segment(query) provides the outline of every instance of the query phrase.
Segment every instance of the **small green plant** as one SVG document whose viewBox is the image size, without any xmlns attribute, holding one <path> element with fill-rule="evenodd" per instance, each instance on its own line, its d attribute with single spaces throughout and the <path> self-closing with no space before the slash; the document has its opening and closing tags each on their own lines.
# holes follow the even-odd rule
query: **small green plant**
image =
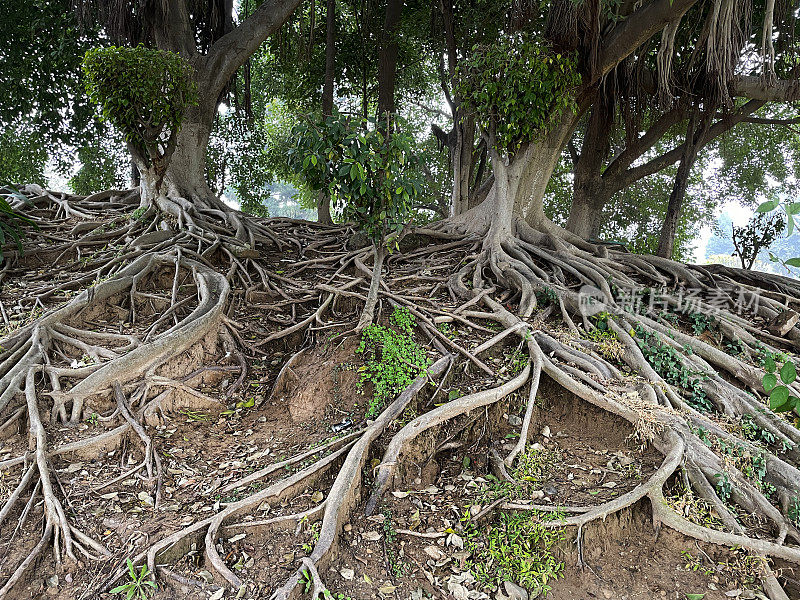
<svg viewBox="0 0 800 600">
<path fill-rule="evenodd" d="M 542 307 L 550 305 L 558 305 L 558 297 L 556 293 L 553 289 L 548 287 L 543 287 L 545 288 L 535 290 L 535 296 L 539 307 Z"/>
<path fill-rule="evenodd" d="M 800 409 L 800 398 L 793 396 L 787 386 L 795 382 L 797 374 L 794 362 L 787 358 L 779 370 L 774 356 L 767 354 L 764 359 L 764 367 L 767 372 L 762 379 L 762 384 L 765 392 L 769 394 L 769 403 L 770 409 L 776 412 L 785 412 Z"/>
<path fill-rule="evenodd" d="M 448 393 L 448 401 L 452 401 L 464 396 L 464 394 L 461 389 L 456 388 L 451 390 Z"/>
<path fill-rule="evenodd" d="M 590 317 L 594 324 L 597 330 L 601 332 L 607 332 L 611 333 L 610 328 L 609 320 L 611 317 L 610 313 L 603 311 L 599 313 Z"/>
<path fill-rule="evenodd" d="M 308 525 L 308 529 L 311 535 L 311 539 L 309 541 L 302 543 L 302 549 L 306 554 L 310 554 L 313 550 L 316 544 L 319 539 L 321 526 L 321 522 L 319 521 L 309 525 L 307 517 L 304 517 L 301 523 Z"/>
<path fill-rule="evenodd" d="M 725 473 L 719 473 L 714 476 L 717 478 L 716 488 L 717 494 L 722 502 L 727 504 L 732 494 L 732 485 L 727 474 Z"/>
<path fill-rule="evenodd" d="M 150 573 L 146 565 L 143 565 L 138 573 L 132 561 L 128 557 L 127 562 L 129 581 L 112 589 L 111 594 L 125 594 L 125 600 L 147 600 L 150 593 L 156 590 L 156 583 L 149 579 Z"/>
<path fill-rule="evenodd" d="M 701 313 L 689 313 L 688 316 L 694 335 L 697 336 L 701 335 L 704 331 L 711 331 L 716 321 L 716 320 L 713 316 Z"/>
<path fill-rule="evenodd" d="M 478 582 L 487 587 L 497 587 L 508 579 L 535 593 L 547 594 L 550 590 L 549 582 L 563 575 L 564 563 L 556 559 L 552 552 L 553 546 L 564 540 L 564 530 L 547 528 L 540 522 L 541 516 L 531 514 L 500 512 L 499 522 L 479 529 L 472 521 L 468 510 L 462 519 L 468 548 L 472 555 L 466 564 Z"/>
<path fill-rule="evenodd" d="M 800 526 L 800 497 L 793 497 L 789 503 L 787 513 L 787 515 L 791 521 L 792 521 L 798 526 Z"/>
<path fill-rule="evenodd" d="M 90 425 L 93 426 L 97 426 L 99 422 L 99 417 L 98 413 L 94 412 L 93 412 L 86 418 L 86 422 Z"/>
<path fill-rule="evenodd" d="M 141 206 L 135 210 L 131 213 L 130 218 L 133 221 L 138 221 L 144 216 L 147 211 L 147 207 Z"/>
<path fill-rule="evenodd" d="M 395 546 L 397 534 L 394 525 L 392 512 L 388 509 L 383 512 L 384 517 L 383 526 L 383 530 L 385 543 L 384 545 L 387 562 L 392 573 L 397 578 L 402 577 L 408 569 L 408 565 L 398 557 Z"/>
<path fill-rule="evenodd" d="M 508 361 L 508 370 L 511 375 L 515 376 L 523 371 L 528 364 L 529 358 L 528 354 L 521 348 L 517 348 L 511 355 Z"/>
<path fill-rule="evenodd" d="M 436 327 L 440 332 L 448 338 L 452 340 L 458 336 L 458 332 L 453 326 L 448 323 L 439 323 Z"/>
<path fill-rule="evenodd" d="M 371 382 L 374 387 L 374 393 L 366 414 L 366 418 L 372 418 L 378 414 L 390 400 L 404 389 L 429 366 L 429 361 L 425 350 L 416 343 L 412 336 L 416 321 L 414 317 L 406 308 L 397 306 L 390 317 L 390 327 L 374 324 L 364 329 L 361 341 L 356 351 L 364 356 L 365 364 L 359 368 L 360 378 L 358 386 L 362 391 L 365 382 Z"/>
<path fill-rule="evenodd" d="M 653 368 L 667 383 L 683 389 L 688 393 L 687 403 L 696 409 L 705 412 L 713 412 L 713 407 L 703 387 L 704 374 L 692 371 L 685 367 L 677 350 L 671 346 L 663 343 L 653 334 L 637 327 L 635 331 L 636 340 L 645 358 Z"/>
</svg>

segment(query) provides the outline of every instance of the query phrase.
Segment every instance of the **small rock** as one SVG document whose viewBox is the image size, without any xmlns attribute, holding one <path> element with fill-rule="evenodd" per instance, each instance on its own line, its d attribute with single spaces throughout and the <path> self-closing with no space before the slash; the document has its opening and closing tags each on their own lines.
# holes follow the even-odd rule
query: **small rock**
<svg viewBox="0 0 800 600">
<path fill-rule="evenodd" d="M 346 523 L 343 528 L 344 531 L 349 533 L 350 532 L 352 531 L 352 524 L 348 523 Z"/>
<path fill-rule="evenodd" d="M 503 584 L 506 593 L 509 600 L 528 600 L 529 598 L 528 594 L 526 590 L 520 586 L 510 581 L 504 581 Z"/>
<path fill-rule="evenodd" d="M 541 431 L 543 437 L 547 438 L 551 437 L 551 431 L 549 427 L 550 426 L 546 426 L 542 429 L 542 433 Z"/>
<path fill-rule="evenodd" d="M 532 492 L 530 496 L 532 500 L 537 500 L 542 499 L 545 495 L 544 491 L 540 490 L 536 490 Z"/>
<path fill-rule="evenodd" d="M 342 569 L 341 569 L 340 573 L 343 578 L 348 581 L 352 581 L 354 578 L 355 573 L 353 569 L 346 568 Z"/>
<path fill-rule="evenodd" d="M 209 597 L 209 600 L 219 600 L 223 597 L 225 592 L 225 588 L 220 588 Z"/>
<path fill-rule="evenodd" d="M 47 587 L 52 588 L 54 588 L 58 587 L 59 581 L 58 575 L 54 575 L 46 579 L 46 583 Z"/>
<path fill-rule="evenodd" d="M 609 599 L 611 599 L 613 595 L 613 592 L 609 590 L 605 589 L 602 589 L 601 592 L 602 593 L 604 598 Z"/>
<path fill-rule="evenodd" d="M 510 425 L 513 426 L 521 426 L 523 421 L 519 416 L 515 415 L 509 415 L 508 420 Z"/>
<path fill-rule="evenodd" d="M 476 504 L 470 506 L 470 513 L 473 517 L 478 515 L 480 512 L 482 508 L 480 505 Z"/>
</svg>

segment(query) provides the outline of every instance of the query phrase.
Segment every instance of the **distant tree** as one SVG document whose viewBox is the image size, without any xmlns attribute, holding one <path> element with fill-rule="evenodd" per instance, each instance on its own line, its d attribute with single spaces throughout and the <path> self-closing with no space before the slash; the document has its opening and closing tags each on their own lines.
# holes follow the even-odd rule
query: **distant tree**
<svg viewBox="0 0 800 600">
<path fill-rule="evenodd" d="M 785 228 L 785 222 L 781 214 L 758 213 L 743 227 L 732 225 L 732 240 L 734 247 L 734 254 L 739 257 L 743 269 L 751 270 L 760 252 L 768 248 L 778 238 Z"/>
<path fill-rule="evenodd" d="M 87 195 L 104 190 L 123 188 L 127 184 L 125 169 L 127 164 L 123 157 L 114 152 L 114 140 L 104 143 L 102 142 L 84 146 L 78 149 L 77 156 L 81 164 L 80 168 L 67 183 L 74 193 L 82 195 Z"/>
<path fill-rule="evenodd" d="M 0 132 L 12 128 L 26 132 L 26 136 L 37 139 L 50 157 L 55 158 L 61 167 L 71 167 L 74 149 L 97 137 L 99 129 L 93 117 L 93 109 L 82 88 L 80 65 L 82 57 L 87 50 L 102 43 L 97 27 L 81 27 L 72 8 L 73 0 L 4 0 L 0 12 L 0 37 L 3 41 L 0 59 Z"/>
<path fill-rule="evenodd" d="M 0 132 L 0 184 L 16 184 L 35 183 L 42 186 L 46 185 L 45 167 L 48 159 L 48 153 L 45 146 L 44 141 L 40 135 L 21 129 L 9 128 Z"/>
</svg>

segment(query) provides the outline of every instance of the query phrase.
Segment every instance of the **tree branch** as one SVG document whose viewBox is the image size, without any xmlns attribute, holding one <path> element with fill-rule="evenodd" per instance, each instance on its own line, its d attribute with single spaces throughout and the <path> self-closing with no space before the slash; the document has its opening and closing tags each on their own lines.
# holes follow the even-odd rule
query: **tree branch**
<svg viewBox="0 0 800 600">
<path fill-rule="evenodd" d="M 734 84 L 733 94 L 742 97 L 770 102 L 793 101 L 800 100 L 800 83 L 796 80 L 780 80 L 770 85 L 766 85 L 764 81 L 759 77 L 751 76 L 739 77 Z"/>
<path fill-rule="evenodd" d="M 609 179 L 609 183 L 614 191 L 619 191 L 643 178 L 658 172 L 680 160 L 684 149 L 684 143 L 667 152 L 639 166 L 627 170 L 613 178 Z M 767 102 L 760 100 L 751 100 L 736 111 L 725 118 L 719 120 L 711 126 L 696 144 L 698 150 L 728 131 L 763 106 Z"/>
<path fill-rule="evenodd" d="M 699 0 L 651 0 L 613 28 L 609 35 L 603 40 L 599 55 L 598 69 L 595 79 L 599 80 L 624 59 L 654 35 L 663 29 L 669 22 L 681 16 Z"/>
<path fill-rule="evenodd" d="M 259 46 L 283 24 L 300 4 L 300 0 L 265 0 L 258 8 L 237 27 L 219 39 L 211 48 L 205 60 L 203 75 L 209 80 L 210 86 L 209 93 L 216 98 L 239 67 L 258 50 Z"/>
<path fill-rule="evenodd" d="M 687 112 L 681 108 L 674 108 L 660 116 L 645 133 L 628 146 L 611 161 L 603 175 L 611 177 L 616 176 L 628 168 L 639 158 L 653 147 L 666 133 L 670 128 L 686 118 Z"/>
</svg>

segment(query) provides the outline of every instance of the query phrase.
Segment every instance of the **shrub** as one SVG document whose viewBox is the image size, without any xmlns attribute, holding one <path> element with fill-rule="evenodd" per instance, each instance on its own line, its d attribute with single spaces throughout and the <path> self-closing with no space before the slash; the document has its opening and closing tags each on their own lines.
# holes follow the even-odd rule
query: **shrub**
<svg viewBox="0 0 800 600">
<path fill-rule="evenodd" d="M 198 103 L 198 94 L 192 67 L 180 56 L 172 52 L 147 48 L 141 45 L 134 48 L 110 47 L 92 49 L 85 54 L 83 65 L 87 93 L 91 101 L 100 106 L 102 119 L 119 129 L 131 148 L 136 159 L 155 169 L 157 189 L 159 187 L 176 145 L 177 135 L 186 110 Z"/>
</svg>

